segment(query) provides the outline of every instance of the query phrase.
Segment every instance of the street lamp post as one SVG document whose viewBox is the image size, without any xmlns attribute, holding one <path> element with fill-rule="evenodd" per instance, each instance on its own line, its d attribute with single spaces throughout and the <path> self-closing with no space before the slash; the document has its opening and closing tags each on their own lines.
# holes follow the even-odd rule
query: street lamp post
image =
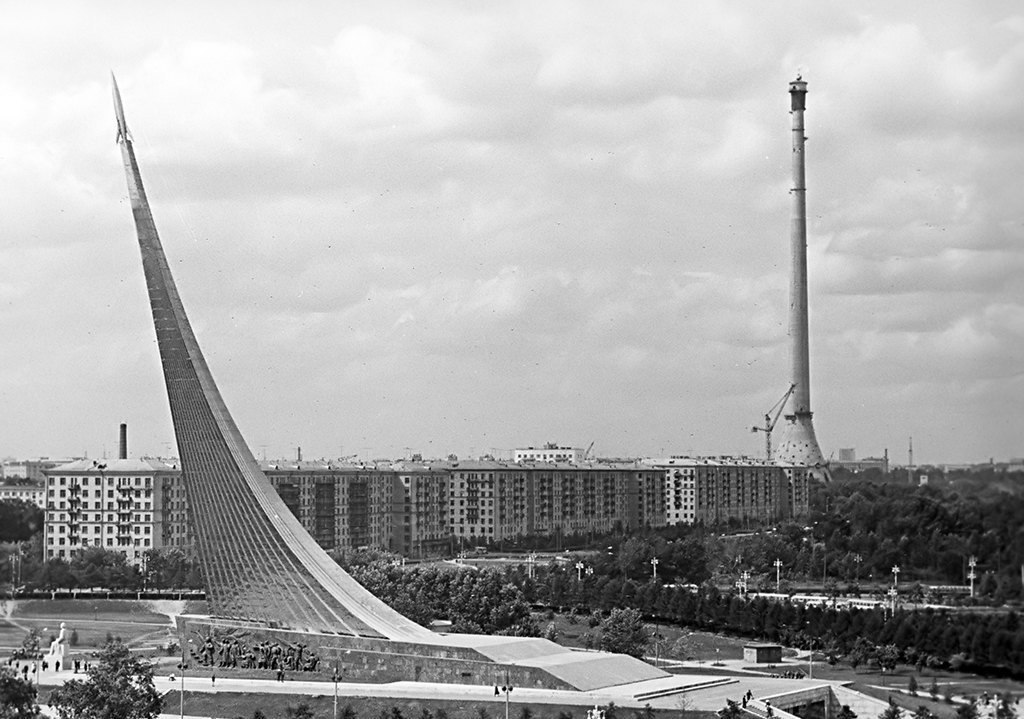
<svg viewBox="0 0 1024 719">
<path fill-rule="evenodd" d="M 660 562 L 658 558 L 655 557 L 650 560 L 650 563 L 652 567 L 652 579 L 655 580 L 657 579 L 657 567 Z"/>
<path fill-rule="evenodd" d="M 780 593 L 780 572 L 782 564 L 783 564 L 780 558 L 777 558 L 774 563 L 773 563 L 776 569 L 776 593 Z"/>
<path fill-rule="evenodd" d="M 527 557 L 526 561 L 527 565 L 528 577 L 533 580 L 534 574 L 534 566 L 537 559 L 536 553 L 531 552 Z"/>
<path fill-rule="evenodd" d="M 889 589 L 887 593 L 890 599 L 892 617 L 895 613 L 897 604 L 898 591 L 895 586 Z"/>
<path fill-rule="evenodd" d="M 856 566 L 855 573 L 855 581 L 859 582 L 859 567 L 863 559 L 862 554 L 857 553 L 853 557 Z"/>
<path fill-rule="evenodd" d="M 975 570 L 977 563 L 976 556 L 972 555 L 969 560 L 968 564 L 970 568 L 968 575 L 967 574 L 970 584 L 970 595 L 973 599 L 975 595 L 974 582 L 977 576 Z"/>
<path fill-rule="evenodd" d="M 584 563 L 581 561 L 577 561 L 575 566 L 577 573 L 577 582 L 581 582 L 582 572 L 585 567 Z"/>
<path fill-rule="evenodd" d="M 513 687 L 509 679 L 509 674 L 507 670 L 505 673 L 505 683 L 499 688 L 496 684 L 495 689 L 495 696 L 499 696 L 499 691 L 505 694 L 505 719 L 509 719 L 509 710 L 510 694 L 513 690 Z"/>
<path fill-rule="evenodd" d="M 333 683 L 334 687 L 333 704 L 333 713 L 334 719 L 337 719 L 338 715 L 338 693 L 339 671 L 337 662 L 335 662 L 333 673 Z"/>
<path fill-rule="evenodd" d="M 185 654 L 185 642 L 181 641 L 181 683 L 179 687 L 179 711 L 180 719 L 183 719 L 184 715 L 184 700 L 185 678 L 186 671 Z"/>
<path fill-rule="evenodd" d="M 182 641 L 181 646 L 181 682 L 179 696 L 179 713 L 180 719 L 184 719 L 184 704 L 185 682 L 187 666 L 185 649 L 186 647 L 186 643 L 191 644 L 192 640 L 190 639 L 186 641 L 188 642 Z"/>
<path fill-rule="evenodd" d="M 893 577 L 894 582 L 893 583 L 893 588 L 897 587 L 898 583 L 898 576 L 901 570 L 899 565 L 894 565 L 891 570 Z"/>
</svg>

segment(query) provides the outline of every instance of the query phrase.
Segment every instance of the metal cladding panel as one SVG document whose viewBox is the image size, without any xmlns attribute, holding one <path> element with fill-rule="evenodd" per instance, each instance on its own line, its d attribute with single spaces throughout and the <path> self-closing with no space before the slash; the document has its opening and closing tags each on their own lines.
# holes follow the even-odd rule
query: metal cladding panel
<svg viewBox="0 0 1024 719">
<path fill-rule="evenodd" d="M 238 430 L 216 386 L 184 310 L 157 233 L 123 115 L 115 83 L 115 98 L 121 147 L 179 453 L 184 483 L 194 525 L 196 545 L 214 615 L 255 620 L 283 627 L 404 640 L 437 639 L 434 634 L 391 609 L 355 581 L 322 550 L 289 511 L 258 466 Z"/>
</svg>

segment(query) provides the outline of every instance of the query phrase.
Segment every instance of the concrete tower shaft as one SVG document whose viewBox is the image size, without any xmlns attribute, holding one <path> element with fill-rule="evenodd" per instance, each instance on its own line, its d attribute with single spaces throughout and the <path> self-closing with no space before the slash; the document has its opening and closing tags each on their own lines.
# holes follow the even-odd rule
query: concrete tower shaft
<svg viewBox="0 0 1024 719">
<path fill-rule="evenodd" d="M 791 381 L 794 388 L 788 406 L 782 441 L 778 443 L 774 458 L 779 463 L 823 468 L 825 463 L 813 428 L 810 398 L 809 320 L 807 249 L 807 226 L 804 116 L 808 84 L 799 77 L 789 85 L 792 125 L 792 202 L 790 248 L 792 268 L 789 311 L 791 351 Z"/>
<path fill-rule="evenodd" d="M 791 190 L 792 205 L 791 222 L 791 254 L 792 270 L 790 300 L 790 321 L 792 380 L 795 387 L 791 400 L 790 408 L 792 414 L 810 414 L 808 299 L 805 156 L 804 114 L 807 82 L 798 79 L 790 83 L 792 127 L 792 168 L 793 186 Z"/>
</svg>

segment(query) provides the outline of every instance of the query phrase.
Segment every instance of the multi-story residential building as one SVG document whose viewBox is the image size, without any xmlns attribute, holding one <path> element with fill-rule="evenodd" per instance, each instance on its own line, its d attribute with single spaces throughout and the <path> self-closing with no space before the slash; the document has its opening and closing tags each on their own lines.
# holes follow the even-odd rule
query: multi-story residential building
<svg viewBox="0 0 1024 719">
<path fill-rule="evenodd" d="M 46 504 L 45 499 L 46 492 L 45 487 L 45 482 L 41 483 L 21 484 L 0 484 L 0 501 L 11 500 L 19 500 L 28 502 L 36 505 L 41 508 L 45 509 Z"/>
<path fill-rule="evenodd" d="M 716 525 L 731 520 L 769 522 L 806 515 L 808 508 L 808 485 L 810 476 L 807 468 L 790 465 L 784 466 L 744 457 L 671 457 L 667 459 L 651 459 L 646 462 L 664 471 L 666 511 L 668 523 Z"/>
<path fill-rule="evenodd" d="M 493 460 L 406 462 L 372 465 L 319 461 L 263 462 L 261 467 L 287 506 L 323 548 L 343 552 L 364 548 L 390 549 L 408 556 L 430 556 L 461 548 L 507 542 L 533 535 L 561 537 L 665 526 L 678 523 L 711 525 L 736 520 L 773 521 L 807 513 L 809 475 L 805 468 L 770 465 L 750 459 L 672 457 L 666 460 L 595 462 L 498 461 Z M 125 552 L 135 562 L 146 549 L 170 546 L 190 548 L 188 509 L 180 470 L 173 461 L 116 459 L 102 462 L 81 460 L 57 467 L 46 473 L 46 557 L 68 557 L 83 547 L 100 546 Z"/>
<path fill-rule="evenodd" d="M 60 465 L 73 461 L 72 459 L 51 459 L 46 456 L 37 460 L 8 461 L 4 462 L 0 475 L 6 479 L 23 478 L 39 484 L 44 482 L 44 475 L 46 471 Z"/>
<path fill-rule="evenodd" d="M 787 484 L 787 496 L 790 512 L 789 517 L 796 518 L 804 517 L 809 513 L 810 491 L 810 484 L 814 476 L 814 469 L 806 466 L 780 464 L 779 466 L 786 478 Z"/>
<path fill-rule="evenodd" d="M 608 532 L 664 525 L 663 477 L 660 472 L 649 467 L 629 462 L 609 463 L 596 462 L 579 464 L 536 462 L 522 465 L 530 471 L 529 482 L 531 490 L 530 534 L 565 535 Z"/>
<path fill-rule="evenodd" d="M 534 447 L 518 448 L 514 450 L 514 462 L 535 461 L 565 463 L 578 463 L 586 460 L 586 451 L 582 449 L 564 446 L 559 446 L 555 443 L 547 443 L 540 447 Z"/>
<path fill-rule="evenodd" d="M 456 543 L 473 545 L 504 541 L 529 533 L 527 517 L 527 472 L 521 465 L 495 460 L 446 462 L 448 474 L 449 524 Z"/>
<path fill-rule="evenodd" d="M 180 471 L 176 466 L 152 459 L 114 459 L 105 461 L 79 460 L 54 467 L 45 472 L 46 505 L 45 510 L 44 549 L 46 558 L 69 558 L 78 550 L 94 546 L 122 551 L 132 563 L 140 563 L 145 551 L 171 544 L 176 536 L 185 542 L 184 531 L 179 536 L 167 526 L 173 509 L 167 505 L 180 491 Z"/>
<path fill-rule="evenodd" d="M 451 549 L 453 536 L 450 521 L 449 488 L 449 472 L 448 465 L 421 461 L 410 462 L 402 461 L 393 465 L 392 520 L 392 533 L 391 550 L 407 556 L 421 557 L 442 554 Z"/>
<path fill-rule="evenodd" d="M 365 547 L 390 548 L 392 535 L 393 473 L 390 468 L 319 461 L 299 462 L 262 462 L 261 467 L 281 498 L 300 522 L 321 546 L 328 550 L 351 551 Z"/>
</svg>

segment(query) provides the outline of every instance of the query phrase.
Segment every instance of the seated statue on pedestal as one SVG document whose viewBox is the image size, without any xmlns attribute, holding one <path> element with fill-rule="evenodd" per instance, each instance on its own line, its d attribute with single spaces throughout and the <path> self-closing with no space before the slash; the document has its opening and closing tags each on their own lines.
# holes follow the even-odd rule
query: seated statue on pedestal
<svg viewBox="0 0 1024 719">
<path fill-rule="evenodd" d="M 53 660 L 62 661 L 64 657 L 66 648 L 66 623 L 62 622 L 57 637 L 51 642 L 47 658 Z"/>
</svg>

